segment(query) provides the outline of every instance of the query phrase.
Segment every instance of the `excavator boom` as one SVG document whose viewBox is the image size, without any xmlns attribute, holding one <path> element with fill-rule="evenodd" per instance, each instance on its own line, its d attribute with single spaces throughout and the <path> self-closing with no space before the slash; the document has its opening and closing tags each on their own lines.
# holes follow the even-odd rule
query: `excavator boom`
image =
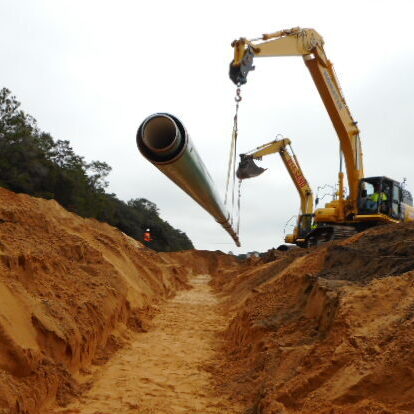
<svg viewBox="0 0 414 414">
<path fill-rule="evenodd" d="M 298 218 L 298 222 L 293 235 L 288 235 L 285 240 L 289 243 L 295 243 L 299 240 L 304 241 L 304 237 L 311 231 L 311 227 L 314 207 L 314 199 L 312 191 L 303 173 L 298 160 L 291 147 L 291 142 L 289 138 L 285 138 L 280 140 L 276 140 L 263 145 L 245 154 L 240 155 L 241 159 L 237 173 L 237 176 L 241 179 L 254 177 L 262 173 L 265 170 L 253 164 L 253 160 L 261 159 L 264 156 L 276 153 L 279 153 L 286 168 L 300 196 L 300 213 Z M 289 146 L 290 152 L 288 150 Z"/>
<path fill-rule="evenodd" d="M 323 48 L 324 44 L 323 38 L 313 29 L 303 29 L 295 28 L 264 35 L 259 39 L 249 41 L 244 38 L 240 38 L 232 43 L 234 50 L 234 58 L 230 66 L 230 76 L 234 83 L 240 85 L 246 83 L 248 72 L 254 69 L 253 63 L 254 57 L 285 56 L 302 56 L 309 70 L 333 124 L 339 138 L 341 149 L 344 155 L 349 187 L 349 200 L 343 200 L 343 194 L 340 194 L 340 199 L 343 204 L 344 217 L 357 213 L 358 206 L 359 183 L 364 176 L 362 154 L 358 127 L 351 114 L 342 92 L 332 64 L 327 58 Z"/>
</svg>

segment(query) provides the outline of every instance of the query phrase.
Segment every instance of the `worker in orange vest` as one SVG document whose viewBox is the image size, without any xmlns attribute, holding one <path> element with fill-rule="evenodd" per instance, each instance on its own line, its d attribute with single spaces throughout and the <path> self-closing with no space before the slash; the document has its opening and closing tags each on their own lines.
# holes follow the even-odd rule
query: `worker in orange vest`
<svg viewBox="0 0 414 414">
<path fill-rule="evenodd" d="M 144 234 L 144 241 L 149 242 L 151 242 L 153 240 L 151 236 L 150 229 L 146 229 L 146 232 Z"/>
</svg>

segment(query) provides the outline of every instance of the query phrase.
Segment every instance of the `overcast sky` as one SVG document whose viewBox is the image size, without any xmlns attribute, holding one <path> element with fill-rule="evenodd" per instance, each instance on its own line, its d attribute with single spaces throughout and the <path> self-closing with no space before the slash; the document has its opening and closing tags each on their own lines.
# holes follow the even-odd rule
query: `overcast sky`
<svg viewBox="0 0 414 414">
<path fill-rule="evenodd" d="M 414 40 L 412 29 L 414 3 L 410 0 L 366 0 L 339 2 L 329 0 L 196 2 L 192 1 L 0 0 L 1 86 L 9 88 L 22 104 L 23 109 L 35 117 L 41 129 L 50 132 L 55 139 L 68 139 L 76 152 L 89 160 L 106 161 L 112 168 L 109 190 L 125 201 L 142 196 L 156 203 L 164 219 L 185 232 L 199 249 L 231 251 L 238 253 L 255 250 L 262 251 L 281 245 L 286 222 L 299 211 L 299 197 L 278 155 L 267 156 L 260 165 L 269 169 L 261 176 L 243 183 L 240 236 L 243 248 L 237 249 L 228 235 L 208 214 L 138 153 L 135 141 L 136 130 L 145 117 L 155 112 L 169 112 L 181 118 L 223 197 L 233 121 L 235 88 L 228 76 L 228 67 L 232 57 L 231 40 L 241 37 L 254 38 L 262 34 L 297 26 L 314 28 L 324 37 L 327 56 L 332 61 L 354 118 L 359 122 L 367 176 L 385 175 L 397 180 L 407 177 L 409 189 L 414 190 L 413 148 Z M 256 58 L 256 68 L 243 88 L 240 108 L 238 153 L 245 152 L 274 139 L 278 133 L 290 138 L 307 178 L 315 192 L 319 186 L 336 184 L 338 168 L 338 140 L 312 79 L 301 58 Z"/>
</svg>

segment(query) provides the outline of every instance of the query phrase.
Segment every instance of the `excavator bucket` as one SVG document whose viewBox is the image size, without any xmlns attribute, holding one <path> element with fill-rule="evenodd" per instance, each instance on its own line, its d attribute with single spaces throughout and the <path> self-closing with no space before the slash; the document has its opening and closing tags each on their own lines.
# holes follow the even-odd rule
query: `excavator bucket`
<svg viewBox="0 0 414 414">
<path fill-rule="evenodd" d="M 241 180 L 249 178 L 253 178 L 263 173 L 266 169 L 260 167 L 255 164 L 253 158 L 242 154 L 240 156 L 241 159 L 238 168 L 236 172 L 236 176 Z"/>
</svg>

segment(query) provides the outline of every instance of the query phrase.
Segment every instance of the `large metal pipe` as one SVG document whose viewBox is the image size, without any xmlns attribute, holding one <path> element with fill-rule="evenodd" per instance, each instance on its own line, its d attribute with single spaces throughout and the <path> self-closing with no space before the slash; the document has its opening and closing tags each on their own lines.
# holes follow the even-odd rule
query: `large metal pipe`
<svg viewBox="0 0 414 414">
<path fill-rule="evenodd" d="M 236 245 L 240 247 L 240 242 L 238 236 L 230 224 L 230 215 L 220 199 L 212 179 L 199 155 L 182 123 L 173 115 L 166 113 L 156 113 L 146 118 L 139 127 L 137 134 L 137 145 L 141 154 L 196 201 L 200 205 L 215 218 L 231 236 Z"/>
</svg>

